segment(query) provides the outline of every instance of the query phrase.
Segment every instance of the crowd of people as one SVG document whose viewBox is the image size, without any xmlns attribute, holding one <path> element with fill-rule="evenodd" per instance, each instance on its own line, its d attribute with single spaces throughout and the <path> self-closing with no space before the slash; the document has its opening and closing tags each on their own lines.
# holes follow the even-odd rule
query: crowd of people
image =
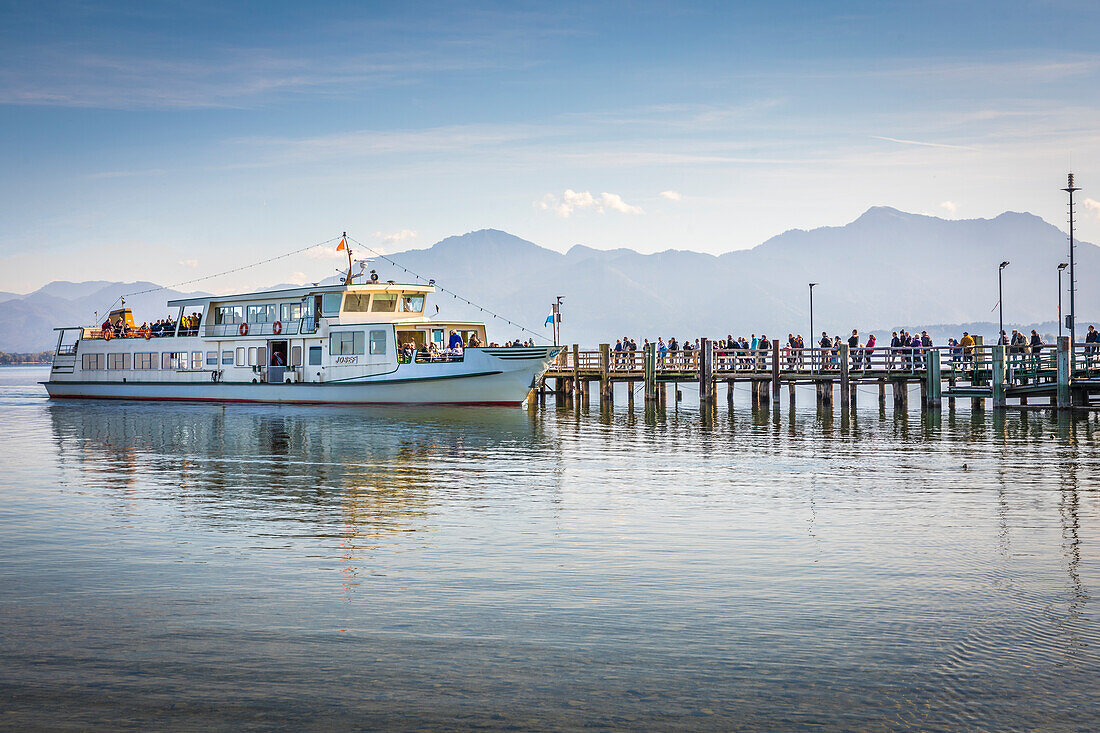
<svg viewBox="0 0 1100 733">
<path fill-rule="evenodd" d="M 858 330 L 854 329 L 846 340 L 823 331 L 810 350 L 801 334 L 789 333 L 785 341 L 780 342 L 780 357 L 785 369 L 839 369 L 843 344 L 848 346 L 849 368 L 853 370 L 876 369 L 914 371 L 927 368 L 929 352 L 937 348 L 930 334 L 925 329 L 915 334 L 906 330 L 892 331 L 889 344 L 881 344 L 873 333 L 862 339 Z M 747 338 L 731 336 L 713 341 L 717 369 L 742 370 L 762 369 L 770 366 L 770 355 L 774 349 L 774 342 L 764 333 Z M 659 368 L 673 368 L 695 364 L 693 353 L 702 349 L 702 339 L 684 339 L 658 337 L 655 346 Z M 1002 331 L 1000 343 L 1006 347 L 1010 363 L 1018 363 L 1049 351 L 1051 347 L 1034 328 L 1029 335 L 1017 330 L 1010 335 Z M 977 340 L 965 330 L 961 338 L 948 338 L 944 355 L 951 367 L 963 367 L 974 363 Z M 632 337 L 618 338 L 612 348 L 610 367 L 621 370 L 642 369 L 639 345 Z M 1100 333 L 1090 324 L 1085 340 L 1088 357 L 1100 357 Z M 641 351 L 650 345 L 649 339 L 643 339 Z"/>
<path fill-rule="evenodd" d="M 161 319 L 151 323 L 144 321 L 140 327 L 132 326 L 119 316 L 115 321 L 109 318 L 104 321 L 100 329 L 103 336 L 109 338 L 145 338 L 166 337 L 176 335 L 176 322 L 169 317 Z M 197 335 L 202 315 L 195 313 L 183 317 L 180 322 L 180 336 L 192 336 Z"/>
<path fill-rule="evenodd" d="M 446 346 L 440 346 L 433 342 L 427 342 L 419 346 L 413 341 L 408 341 L 400 345 L 399 352 L 399 359 L 400 363 L 424 362 L 461 361 L 466 348 L 478 348 L 484 345 L 476 332 L 470 334 L 468 341 L 464 340 L 461 334 L 453 328 L 449 333 Z"/>
</svg>

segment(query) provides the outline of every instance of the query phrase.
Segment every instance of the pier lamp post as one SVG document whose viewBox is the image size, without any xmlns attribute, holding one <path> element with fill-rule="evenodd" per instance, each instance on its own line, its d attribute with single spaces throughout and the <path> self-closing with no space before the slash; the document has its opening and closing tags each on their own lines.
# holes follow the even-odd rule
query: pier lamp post
<svg viewBox="0 0 1100 733">
<path fill-rule="evenodd" d="M 1058 274 L 1058 334 L 1060 338 L 1063 334 L 1062 295 L 1062 272 L 1069 266 L 1068 263 L 1060 263 L 1057 268 Z"/>
<path fill-rule="evenodd" d="M 1071 374 L 1074 367 L 1074 351 L 1076 320 L 1075 301 L 1075 277 L 1074 264 L 1075 248 L 1074 229 L 1075 225 L 1073 193 L 1081 189 L 1074 184 L 1074 173 L 1068 173 L 1068 187 L 1061 189 L 1069 194 L 1069 277 L 1070 281 L 1069 290 L 1070 297 L 1069 302 L 1069 315 L 1068 324 L 1070 339 L 1070 370 Z"/>
<path fill-rule="evenodd" d="M 813 308 L 813 288 L 819 283 L 812 282 L 807 285 L 809 285 L 809 304 L 810 326 L 809 336 L 811 345 L 810 347 L 812 350 L 816 339 L 814 327 Z M 815 359 L 811 357 L 811 369 L 815 369 Z"/>
<path fill-rule="evenodd" d="M 560 311 L 564 296 L 558 295 L 553 307 L 554 321 L 553 325 L 554 339 L 554 345 L 557 346 L 559 342 L 560 334 L 560 326 L 561 318 Z"/>
<path fill-rule="evenodd" d="M 999 325 L 999 330 L 997 338 L 997 344 L 1001 343 L 1001 339 L 1004 332 L 1003 313 L 1003 293 L 1002 276 L 1003 270 L 1011 263 L 1008 261 L 1004 261 L 999 265 L 998 274 L 998 284 L 999 298 L 998 303 Z"/>
</svg>

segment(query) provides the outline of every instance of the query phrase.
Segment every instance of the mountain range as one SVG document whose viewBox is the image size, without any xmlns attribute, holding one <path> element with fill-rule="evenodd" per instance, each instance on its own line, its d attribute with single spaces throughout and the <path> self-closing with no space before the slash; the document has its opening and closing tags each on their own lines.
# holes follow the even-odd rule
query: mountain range
<svg viewBox="0 0 1100 733">
<path fill-rule="evenodd" d="M 416 282 L 413 273 L 436 280 L 442 291 L 429 302 L 440 307 L 439 318 L 486 321 L 490 338 L 498 341 L 531 335 L 489 314 L 494 313 L 548 337 L 551 329 L 543 323 L 555 296 L 563 296 L 562 341 L 590 345 L 628 335 L 638 338 L 746 335 L 763 332 L 773 336 L 809 332 L 808 283 L 813 282 L 815 330 L 832 334 L 930 327 L 935 338 L 957 331 L 959 323 L 992 337 L 996 332 L 997 273 L 999 262 L 1010 261 L 1003 274 L 1005 327 L 1041 325 L 1047 333 L 1057 328 L 1057 265 L 1068 257 L 1067 234 L 1032 214 L 1008 212 L 991 219 L 949 220 L 875 206 L 845 226 L 786 231 L 751 249 L 713 255 L 678 248 L 647 255 L 628 249 L 599 250 L 578 244 L 563 254 L 498 230 L 487 229 L 445 239 L 428 248 L 387 255 L 371 264 L 383 281 Z M 54 282 L 31 294 L 8 296 L 0 324 L 0 351 L 32 351 L 53 346 L 52 327 L 87 322 L 93 310 L 103 313 L 119 293 L 155 288 L 153 283 Z M 1100 247 L 1080 242 L 1076 251 L 1078 320 L 1100 315 L 1100 295 L 1095 286 L 1100 265 Z M 127 298 L 138 320 L 160 316 L 168 299 L 202 294 L 160 290 Z M 468 306 L 451 293 L 478 304 Z"/>
</svg>

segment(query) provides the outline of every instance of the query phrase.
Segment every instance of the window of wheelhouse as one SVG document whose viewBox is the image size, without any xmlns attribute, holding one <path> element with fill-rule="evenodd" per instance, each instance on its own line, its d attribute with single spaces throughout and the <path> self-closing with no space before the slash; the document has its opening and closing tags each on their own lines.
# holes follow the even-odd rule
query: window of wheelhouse
<svg viewBox="0 0 1100 733">
<path fill-rule="evenodd" d="M 327 317 L 330 316 L 338 316 L 340 309 L 342 298 L 342 294 L 338 292 L 333 293 L 324 293 L 322 299 L 322 315 Z"/>
<path fill-rule="evenodd" d="M 373 298 L 373 302 L 371 308 L 371 312 L 395 312 L 397 305 L 398 295 L 395 293 L 376 293 Z"/>
<path fill-rule="evenodd" d="M 370 293 L 347 293 L 344 298 L 344 312 L 368 312 L 370 300 Z"/>
<path fill-rule="evenodd" d="M 425 297 L 423 294 L 403 294 L 401 297 L 401 311 L 407 313 L 421 313 L 424 307 Z"/>
</svg>

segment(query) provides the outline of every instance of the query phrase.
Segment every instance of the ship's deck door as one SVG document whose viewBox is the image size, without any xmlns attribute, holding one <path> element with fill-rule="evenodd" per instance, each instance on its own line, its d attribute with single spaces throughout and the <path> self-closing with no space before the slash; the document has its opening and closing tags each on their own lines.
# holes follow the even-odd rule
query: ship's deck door
<svg viewBox="0 0 1100 733">
<path fill-rule="evenodd" d="M 286 369 L 289 362 L 288 357 L 288 342 L 284 340 L 273 340 L 268 342 L 269 361 L 267 372 L 269 383 L 283 383 Z"/>
</svg>

